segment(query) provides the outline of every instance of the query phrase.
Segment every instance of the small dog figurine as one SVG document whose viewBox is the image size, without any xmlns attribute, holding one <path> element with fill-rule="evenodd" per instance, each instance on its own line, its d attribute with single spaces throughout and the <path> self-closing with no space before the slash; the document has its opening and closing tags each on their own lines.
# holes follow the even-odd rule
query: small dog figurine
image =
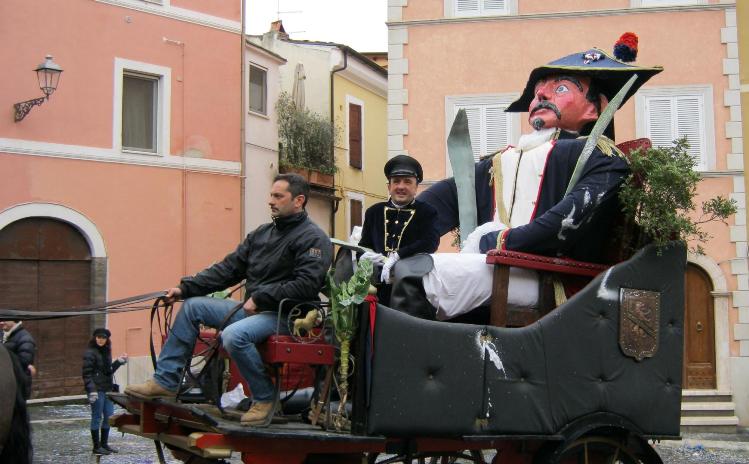
<svg viewBox="0 0 749 464">
<path fill-rule="evenodd" d="M 315 326 L 320 314 L 317 309 L 313 309 L 308 312 L 304 318 L 298 318 L 293 321 L 293 334 L 296 336 L 301 336 L 300 332 L 303 330 L 308 334 Z"/>
</svg>

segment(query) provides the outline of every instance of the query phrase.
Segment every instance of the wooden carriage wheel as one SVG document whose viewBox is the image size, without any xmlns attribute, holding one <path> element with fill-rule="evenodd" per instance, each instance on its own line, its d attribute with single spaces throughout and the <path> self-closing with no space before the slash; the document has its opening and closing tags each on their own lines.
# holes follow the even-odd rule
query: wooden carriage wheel
<svg viewBox="0 0 749 464">
<path fill-rule="evenodd" d="M 662 464 L 662 460 L 649 446 L 645 450 L 640 440 L 634 440 L 613 436 L 589 435 L 578 439 L 569 444 L 562 452 L 558 459 L 547 462 L 558 464 Z"/>
</svg>

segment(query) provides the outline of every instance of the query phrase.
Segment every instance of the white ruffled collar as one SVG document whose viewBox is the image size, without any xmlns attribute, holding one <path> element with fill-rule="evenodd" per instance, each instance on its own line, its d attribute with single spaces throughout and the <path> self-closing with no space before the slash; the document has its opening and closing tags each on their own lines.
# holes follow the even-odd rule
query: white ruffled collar
<svg viewBox="0 0 749 464">
<path fill-rule="evenodd" d="M 553 139 L 557 133 L 557 128 L 547 128 L 545 129 L 537 130 L 530 133 L 521 135 L 516 148 L 523 151 L 527 151 L 535 148 Z"/>
</svg>

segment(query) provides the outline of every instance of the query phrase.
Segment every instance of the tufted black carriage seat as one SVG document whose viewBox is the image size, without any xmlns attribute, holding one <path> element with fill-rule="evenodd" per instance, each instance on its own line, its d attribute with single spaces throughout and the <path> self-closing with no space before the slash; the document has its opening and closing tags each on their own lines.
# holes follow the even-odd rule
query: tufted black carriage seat
<svg viewBox="0 0 749 464">
<path fill-rule="evenodd" d="M 529 326 L 515 329 L 475 325 L 442 323 L 416 318 L 383 306 L 377 307 L 369 402 L 366 417 L 366 433 L 393 436 L 543 435 L 559 433 L 566 425 L 591 416 L 626 419 L 635 431 L 646 436 L 678 436 L 680 420 L 684 292 L 686 252 L 683 246 L 674 244 L 658 255 L 654 247 L 645 247 L 629 260 L 618 264 L 599 276 L 567 302 Z M 626 355 L 620 347 L 620 292 L 622 288 L 659 292 L 660 298 L 660 316 L 652 328 L 657 327 L 657 347 L 653 355 L 640 361 Z"/>
</svg>

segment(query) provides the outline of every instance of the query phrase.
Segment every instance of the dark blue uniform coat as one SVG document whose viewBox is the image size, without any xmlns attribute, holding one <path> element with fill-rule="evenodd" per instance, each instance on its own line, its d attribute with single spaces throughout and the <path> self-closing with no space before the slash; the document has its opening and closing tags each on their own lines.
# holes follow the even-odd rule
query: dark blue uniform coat
<svg viewBox="0 0 749 464">
<path fill-rule="evenodd" d="M 614 221 L 620 212 L 618 200 L 618 189 L 629 173 L 628 163 L 617 151 L 608 156 L 596 147 L 586 163 L 581 177 L 570 193 L 564 194 L 586 140 L 585 138 L 576 138 L 571 134 L 562 132 L 551 151 L 544 170 L 536 211 L 530 223 L 510 229 L 506 237 L 505 249 L 551 256 L 563 256 L 584 261 L 605 262 L 605 246 L 610 242 Z M 450 178 L 436 183 L 420 195 L 419 199 L 431 205 L 439 212 L 438 229 L 441 235 L 459 226 L 457 195 L 454 179 Z M 494 213 L 493 189 L 490 184 L 492 160 L 488 159 L 476 163 L 476 200 L 478 225 L 491 221 Z M 481 247 L 482 253 L 497 246 L 497 232 L 482 237 Z"/>
<path fill-rule="evenodd" d="M 358 244 L 385 255 L 392 251 L 397 251 L 401 259 L 420 253 L 431 253 L 435 252 L 439 244 L 440 235 L 437 229 L 438 213 L 431 205 L 416 199 L 411 205 L 398 209 L 389 201 L 376 204 L 367 209 L 362 230 L 362 238 Z"/>
</svg>

